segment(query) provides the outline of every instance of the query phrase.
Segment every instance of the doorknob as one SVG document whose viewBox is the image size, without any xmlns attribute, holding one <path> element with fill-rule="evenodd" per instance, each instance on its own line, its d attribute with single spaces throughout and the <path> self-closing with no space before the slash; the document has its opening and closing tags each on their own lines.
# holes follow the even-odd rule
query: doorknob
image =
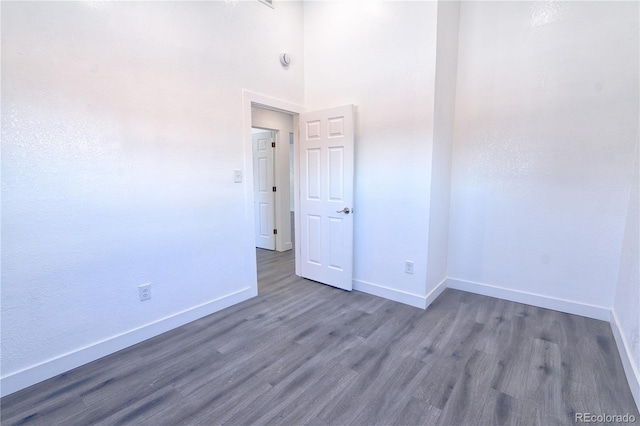
<svg viewBox="0 0 640 426">
<path fill-rule="evenodd" d="M 351 212 L 350 208 L 346 207 L 341 210 L 336 212 L 338 213 L 342 213 L 349 214 Z"/>
</svg>

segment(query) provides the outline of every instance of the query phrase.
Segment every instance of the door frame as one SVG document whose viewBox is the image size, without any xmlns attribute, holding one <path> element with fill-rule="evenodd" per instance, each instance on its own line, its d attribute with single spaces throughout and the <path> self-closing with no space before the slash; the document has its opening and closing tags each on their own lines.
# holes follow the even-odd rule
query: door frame
<svg viewBox="0 0 640 426">
<path fill-rule="evenodd" d="M 303 106 L 266 95 L 242 89 L 242 103 L 243 113 L 242 117 L 243 151 L 245 213 L 244 218 L 247 235 L 246 241 L 247 253 L 252 264 L 252 284 L 254 289 L 253 293 L 257 296 L 257 263 L 255 253 L 253 191 L 253 154 L 251 130 L 252 124 L 252 107 L 258 107 L 292 115 L 293 119 L 294 171 L 294 229 L 299 229 L 299 163 L 298 159 L 299 153 L 299 114 L 308 110 Z M 296 275 L 300 275 L 300 237 L 299 232 L 295 232 L 294 245 L 295 269 Z"/>
</svg>

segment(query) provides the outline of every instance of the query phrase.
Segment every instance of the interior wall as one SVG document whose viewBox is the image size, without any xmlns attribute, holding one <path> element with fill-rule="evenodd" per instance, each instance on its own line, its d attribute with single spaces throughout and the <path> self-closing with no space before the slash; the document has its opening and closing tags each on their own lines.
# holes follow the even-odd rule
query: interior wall
<svg viewBox="0 0 640 426">
<path fill-rule="evenodd" d="M 640 407 L 640 195 L 639 182 L 640 178 L 639 161 L 640 152 L 636 151 L 635 159 L 634 178 L 629 196 L 621 258 L 617 287 L 613 309 L 615 324 L 623 340 L 623 346 L 620 352 L 627 352 L 630 365 L 625 365 L 629 379 L 629 383 L 637 403 Z"/>
<path fill-rule="evenodd" d="M 91 2 L 2 2 L 2 245 L 1 370 L 3 395 L 36 382 L 247 297 L 256 292 L 253 213 L 245 208 L 245 183 L 234 183 L 234 169 L 243 169 L 242 88 L 303 104 L 303 59 L 302 3 L 280 1 L 275 9 L 256 2 Z M 152 300 L 139 302 L 138 285 L 152 284 Z M 288 69 L 283 69 L 277 58 L 286 49 L 293 59 Z"/>
<path fill-rule="evenodd" d="M 449 276 L 477 291 L 499 288 L 501 297 L 520 295 L 592 307 L 605 316 L 613 306 L 632 173 L 639 114 L 638 65 L 638 2 L 463 2 L 460 13 L 459 55 L 449 251 Z"/>
<path fill-rule="evenodd" d="M 291 115 L 284 113 L 257 107 L 252 107 L 252 125 L 258 127 L 279 130 L 278 141 L 275 150 L 275 184 L 277 188 L 276 195 L 276 228 L 279 232 L 276 236 L 276 251 L 284 251 L 292 249 L 290 205 L 290 149 L 289 136 L 293 131 L 293 119 Z"/>
<path fill-rule="evenodd" d="M 427 275 L 426 290 L 428 295 L 435 290 L 434 297 L 438 294 L 439 287 L 444 288 L 447 276 L 451 178 L 454 121 L 458 51 L 459 15 L 460 3 L 456 1 L 439 1 L 437 7 L 436 73 L 435 79 L 433 143 L 431 165 L 431 184 L 430 215 L 428 237 Z"/>
<path fill-rule="evenodd" d="M 427 265 L 427 238 L 429 218 L 430 170 L 433 133 L 433 111 L 437 6 L 435 2 L 330 1 L 326 2 L 304 2 L 305 55 L 305 104 L 311 110 L 350 104 L 355 104 L 355 141 L 354 288 L 408 302 L 424 301 Z M 414 262 L 414 275 L 404 273 L 405 259 Z"/>
</svg>

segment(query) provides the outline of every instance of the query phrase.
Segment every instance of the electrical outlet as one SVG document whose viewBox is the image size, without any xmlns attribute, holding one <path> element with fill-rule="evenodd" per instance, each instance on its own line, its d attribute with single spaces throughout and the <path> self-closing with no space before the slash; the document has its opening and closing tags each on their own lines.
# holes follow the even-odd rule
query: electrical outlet
<svg viewBox="0 0 640 426">
<path fill-rule="evenodd" d="M 151 299 L 151 285 L 149 282 L 148 284 L 144 284 L 139 286 L 139 295 L 140 301 L 142 301 Z"/>
<path fill-rule="evenodd" d="M 405 261 L 405 273 L 408 274 L 413 274 L 413 269 L 414 265 L 413 261 L 407 261 L 409 260 Z"/>
</svg>

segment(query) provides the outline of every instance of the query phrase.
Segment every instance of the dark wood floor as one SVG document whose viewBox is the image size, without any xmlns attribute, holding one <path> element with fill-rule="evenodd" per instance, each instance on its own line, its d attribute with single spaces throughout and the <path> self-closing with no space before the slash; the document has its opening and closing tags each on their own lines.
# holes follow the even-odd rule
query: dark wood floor
<svg viewBox="0 0 640 426">
<path fill-rule="evenodd" d="M 575 424 L 574 412 L 639 415 L 628 387 L 609 325 L 604 322 L 448 289 L 425 311 L 358 292 L 351 293 L 294 277 L 292 254 L 258 250 L 260 296 L 1 399 L 1 424 L 87 425 L 92 424 L 122 424 L 175 425 L 179 424 L 368 425 L 426 425 Z"/>
</svg>

